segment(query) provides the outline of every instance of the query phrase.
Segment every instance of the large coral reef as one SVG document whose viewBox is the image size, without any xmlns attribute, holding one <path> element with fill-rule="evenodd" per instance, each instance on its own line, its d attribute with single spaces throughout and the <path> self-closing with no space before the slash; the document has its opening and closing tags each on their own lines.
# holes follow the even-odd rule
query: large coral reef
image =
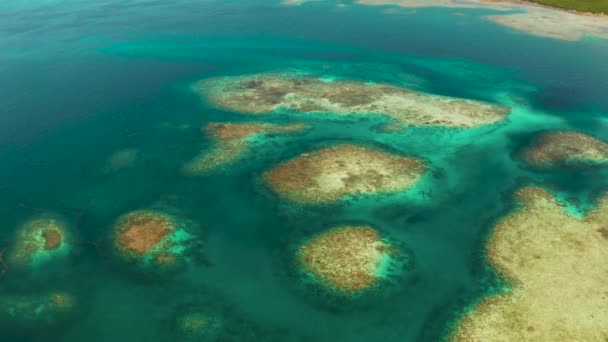
<svg viewBox="0 0 608 342">
<path fill-rule="evenodd" d="M 329 80 L 314 76 L 295 73 L 269 73 L 242 76 L 213 78 L 196 82 L 192 87 L 194 91 L 200 94 L 217 107 L 243 113 L 260 115 L 277 111 L 286 110 L 298 113 L 331 113 L 335 115 L 382 115 L 401 125 L 412 126 L 442 126 L 467 128 L 496 123 L 504 120 L 510 111 L 508 107 L 480 101 L 429 94 L 392 85 L 349 80 Z"/>
<path fill-rule="evenodd" d="M 490 264 L 512 285 L 508 291 L 490 296 L 482 300 L 466 314 L 455 328 L 451 337 L 451 341 L 592 341 L 603 342 L 608 340 L 608 268 L 608 195 L 602 198 L 595 209 L 583 218 L 574 217 L 567 212 L 562 204 L 544 189 L 531 187 L 520 190 L 516 195 L 521 207 L 498 222 L 487 244 L 487 253 Z"/>
</svg>

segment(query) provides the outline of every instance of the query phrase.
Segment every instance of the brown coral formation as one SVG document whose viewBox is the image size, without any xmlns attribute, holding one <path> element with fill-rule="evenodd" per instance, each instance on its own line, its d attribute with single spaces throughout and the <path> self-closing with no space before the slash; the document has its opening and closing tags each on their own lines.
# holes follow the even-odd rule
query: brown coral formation
<svg viewBox="0 0 608 342">
<path fill-rule="evenodd" d="M 525 161 L 531 165 L 537 167 L 548 167 L 558 165 L 564 165 L 571 166 L 601 164 L 608 162 L 608 143 L 597 139 L 591 136 L 577 132 L 549 132 L 538 135 L 534 140 L 523 152 L 522 156 Z"/>
<path fill-rule="evenodd" d="M 522 207 L 498 223 L 487 245 L 487 252 L 490 264 L 513 285 L 509 292 L 489 297 L 483 300 L 461 320 L 451 336 L 451 341 L 592 341 L 603 342 L 608 340 L 608 270 L 608 241 L 602 232 L 608 225 L 608 195 L 599 201 L 598 206 L 584 218 L 580 219 L 568 214 L 562 204 L 541 188 L 525 188 L 516 194 Z"/>
<path fill-rule="evenodd" d="M 294 201 L 307 204 L 320 203 L 330 203 L 351 196 L 378 193 L 385 193 L 401 191 L 412 187 L 419 181 L 426 169 L 425 163 L 419 159 L 391 154 L 362 146 L 344 144 L 326 148 L 313 152 L 303 154 L 276 167 L 265 173 L 264 178 L 269 187 L 281 196 Z"/>
<path fill-rule="evenodd" d="M 43 231 L 42 235 L 45 241 L 44 248 L 46 250 L 52 250 L 57 248 L 61 245 L 62 239 L 61 234 L 58 230 L 50 228 Z"/>
<path fill-rule="evenodd" d="M 328 112 L 340 115 L 383 115 L 402 125 L 425 126 L 433 125 L 459 127 L 472 127 L 499 122 L 505 119 L 510 110 L 508 107 L 472 100 L 433 95 L 385 84 L 375 84 L 349 80 L 327 81 L 316 77 L 276 73 L 211 79 L 199 81 L 193 85 L 193 90 L 206 97 L 208 101 L 219 107 L 248 114 L 261 114 L 283 109 L 303 113 Z"/>
<path fill-rule="evenodd" d="M 368 226 L 358 227 L 345 226 L 331 229 L 316 236 L 299 247 L 297 254 L 297 261 L 304 270 L 332 289 L 349 293 L 355 293 L 369 288 L 377 284 L 381 277 L 380 271 L 383 263 L 397 251 L 392 246 L 385 242 L 376 230 Z"/>
<path fill-rule="evenodd" d="M 186 164 L 183 169 L 186 174 L 192 175 L 203 174 L 213 170 L 218 167 L 230 164 L 241 158 L 252 150 L 254 142 L 252 138 L 267 134 L 282 134 L 304 130 L 306 126 L 301 124 L 285 125 L 277 125 L 253 123 L 211 123 L 204 128 L 204 133 L 212 139 L 214 143 L 213 149 L 205 151 Z"/>
<path fill-rule="evenodd" d="M 168 218 L 158 213 L 147 211 L 137 211 L 128 214 L 119 220 L 116 230 L 115 245 L 118 250 L 138 255 L 142 255 L 148 252 L 176 228 Z"/>
</svg>

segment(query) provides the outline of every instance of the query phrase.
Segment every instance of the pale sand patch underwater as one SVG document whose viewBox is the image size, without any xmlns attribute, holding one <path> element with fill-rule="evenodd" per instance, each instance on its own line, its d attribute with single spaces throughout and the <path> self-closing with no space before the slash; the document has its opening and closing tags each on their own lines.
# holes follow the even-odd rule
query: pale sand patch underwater
<svg viewBox="0 0 608 342">
<path fill-rule="evenodd" d="M 254 149 L 264 135 L 273 134 L 283 134 L 305 130 L 307 126 L 301 124 L 285 125 L 278 125 L 254 123 L 210 123 L 202 131 L 213 140 L 213 145 L 212 149 L 203 152 L 190 161 L 186 163 L 182 169 L 183 173 L 190 176 L 203 175 L 215 170 L 221 167 L 229 165 L 241 159 Z"/>
<path fill-rule="evenodd" d="M 300 113 L 331 113 L 337 115 L 383 115 L 402 125 L 425 126 L 472 127 L 494 123 L 504 120 L 510 111 L 508 107 L 479 101 L 428 94 L 405 88 L 390 85 L 348 80 L 329 80 L 315 76 L 292 73 L 268 73 L 231 77 L 222 77 L 202 80 L 193 84 L 192 89 L 217 107 L 248 114 L 264 114 L 282 110 L 294 111 Z"/>
<path fill-rule="evenodd" d="M 540 188 L 531 187 L 522 189 L 517 194 L 521 209 L 510 214 L 497 224 L 487 244 L 487 253 L 490 264 L 511 283 L 512 288 L 508 291 L 484 299 L 462 318 L 450 337 L 452 341 L 590 341 L 604 342 L 608 339 L 608 250 L 608 195 L 602 198 L 595 209 L 582 219 L 571 216 L 554 196 Z"/>
<path fill-rule="evenodd" d="M 69 318 L 76 308 L 77 304 L 76 298 L 72 294 L 65 292 L 55 291 L 38 294 L 22 295 L 14 295 L 6 293 L 0 298 L 0 326 L 6 325 L 8 329 L 25 329 L 29 330 L 56 324 Z"/>
<path fill-rule="evenodd" d="M 510 13 L 485 16 L 485 19 L 511 28 L 515 30 L 534 35 L 550 38 L 573 41 L 582 39 L 588 34 L 599 38 L 608 39 L 608 16 L 568 11 L 525 2 L 507 1 L 458 0 L 357 0 L 356 4 L 377 6 L 386 5 L 394 5 L 407 8 L 428 7 L 475 8 L 485 8 L 504 11 L 521 11 L 521 13 Z"/>
<path fill-rule="evenodd" d="M 604 164 L 608 162 L 608 143 L 604 142 L 586 134 L 578 132 L 547 132 L 535 137 L 529 146 L 522 152 L 522 159 L 532 166 L 542 168 L 559 165 L 570 166 L 579 166 Z"/>
<path fill-rule="evenodd" d="M 105 171 L 108 172 L 113 172 L 128 168 L 134 164 L 137 159 L 139 154 L 139 150 L 131 148 L 126 148 L 115 152 L 110 156 L 106 164 Z"/>
<path fill-rule="evenodd" d="M 361 146 L 344 144 L 326 148 L 316 151 L 303 154 L 296 158 L 279 165 L 264 174 L 264 178 L 269 187 L 279 195 L 290 200 L 304 204 L 329 203 L 337 201 L 346 197 L 378 193 L 388 193 L 406 190 L 416 185 L 425 173 L 427 168 L 424 162 L 416 158 L 394 155 L 381 151 Z"/>
<path fill-rule="evenodd" d="M 281 4 L 285 5 L 286 6 L 297 6 L 301 5 L 305 3 L 312 2 L 317 2 L 322 0 L 282 0 Z"/>
</svg>

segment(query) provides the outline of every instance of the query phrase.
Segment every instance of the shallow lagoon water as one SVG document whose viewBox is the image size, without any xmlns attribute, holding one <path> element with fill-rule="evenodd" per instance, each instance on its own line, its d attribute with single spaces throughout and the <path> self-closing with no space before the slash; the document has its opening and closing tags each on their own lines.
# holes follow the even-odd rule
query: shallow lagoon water
<svg viewBox="0 0 608 342">
<path fill-rule="evenodd" d="M 63 217 L 74 229 L 75 249 L 70 258 L 33 274 L 9 269 L 0 279 L 0 290 L 4 295 L 68 290 L 78 298 L 77 315 L 55 327 L 21 331 L 9 323 L 0 325 L 1 333 L 12 341 L 78 341 L 175 340 L 174 313 L 184 303 L 204 303 L 233 318 L 236 341 L 436 341 L 445 336 L 457 314 L 485 294 L 504 286 L 485 264 L 483 246 L 493 222 L 512 209 L 512 191 L 525 184 L 543 185 L 569 202 L 572 211 L 584 211 L 608 184 L 605 169 L 534 172 L 515 158 L 522 146 L 541 130 L 577 129 L 607 140 L 608 86 L 608 41 L 590 38 L 573 43 L 524 35 L 479 19 L 488 10 L 461 10 L 465 16 L 455 16 L 452 9 L 434 8 L 391 14 L 380 8 L 351 5 L 341 8 L 330 1 L 288 8 L 272 1 L 128 2 L 55 1 L 46 3 L 2 4 L 0 18 L 0 178 L 1 250 L 12 248 L 18 224 L 46 210 Z M 294 69 L 338 77 L 395 84 L 437 94 L 479 99 L 514 107 L 507 122 L 473 129 L 409 128 L 395 133 L 378 129 L 389 121 L 319 114 L 247 116 L 212 108 L 188 90 L 191 82 L 208 77 L 278 71 Z M 287 252 L 293 242 L 331 227 L 350 223 L 370 224 L 400 240 L 413 252 L 416 264 L 398 290 L 359 306 L 329 302 L 323 296 L 301 290 L 293 279 Z M 346 142 L 374 146 L 427 160 L 432 170 L 417 189 L 397 194 L 365 197 L 328 206 L 302 206 L 279 200 L 261 181 L 262 172 L 279 163 L 315 148 Z M 111 245 L 112 225 L 120 215 L 141 208 L 163 209 L 197 222 L 205 233 L 200 247 L 205 258 L 195 266 L 160 277 L 137 274 L 114 257 Z M 305 123 L 312 128 L 304 134 L 273 136 L 243 163 L 203 177 L 186 177 L 180 171 L 184 163 L 211 145 L 199 129 L 209 122 Z M 136 159 L 121 169 L 108 171 L 108 159 L 123 149 L 137 149 Z"/>
</svg>

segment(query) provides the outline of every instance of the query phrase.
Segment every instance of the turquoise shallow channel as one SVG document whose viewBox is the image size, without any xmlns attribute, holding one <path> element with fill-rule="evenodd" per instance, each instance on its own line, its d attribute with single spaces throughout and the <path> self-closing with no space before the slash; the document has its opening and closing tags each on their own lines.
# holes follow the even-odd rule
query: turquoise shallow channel
<svg viewBox="0 0 608 342">
<path fill-rule="evenodd" d="M 574 41 L 529 34 L 484 19 L 498 10 L 482 8 L 364 6 L 353 1 L 312 1 L 296 5 L 273 0 L 199 0 L 161 1 L 17 0 L 0 2 L 0 334 L 0 341 L 284 341 L 445 341 L 461 315 L 486 296 L 509 287 L 487 262 L 485 243 L 495 223 L 515 209 L 513 192 L 527 185 L 543 187 L 565 203 L 568 212 L 579 218 L 595 206 L 597 198 L 608 189 L 608 169 L 602 164 L 589 167 L 532 168 L 519 157 L 540 132 L 575 131 L 608 141 L 608 39 L 591 35 Z M 260 74 L 311 74 L 327 82 L 342 81 L 395 86 L 429 94 L 479 101 L 511 108 L 504 120 L 469 128 L 414 124 L 395 127 L 391 117 L 319 111 L 305 113 L 288 107 L 260 114 L 243 113 L 220 106 L 191 88 L 203 79 Z M 346 143 L 418 160 L 425 169 L 414 185 L 388 191 L 349 195 L 330 203 L 304 204 L 278 195 L 264 176 L 270 170 L 303 154 Z M 382 280 L 355 294 L 334 291 L 304 276 L 297 255 L 298 245 L 331 228 L 347 225 L 373 227 L 394 251 L 383 251 L 401 259 L 381 268 Z M 235 161 L 198 175 L 186 174 L 183 167 L 201 153 L 221 147 L 204 130 L 209 123 L 304 125 L 296 132 L 272 132 L 243 140 L 253 145 Z M 168 241 L 141 261 L 122 255 L 120 246 L 131 244 L 132 252 L 146 247 L 116 235 L 117 219 L 140 209 L 163 214 L 154 222 L 136 221 L 134 229 L 148 229 L 155 224 L 157 237 Z M 23 240 L 23 228 L 29 221 L 51 216 L 61 230 Z M 46 257 L 33 268 L 15 261 L 37 251 Z M 57 232 L 70 246 L 56 247 Z M 154 243 L 148 235 L 141 244 Z M 39 252 L 63 247 L 56 253 Z"/>
</svg>

